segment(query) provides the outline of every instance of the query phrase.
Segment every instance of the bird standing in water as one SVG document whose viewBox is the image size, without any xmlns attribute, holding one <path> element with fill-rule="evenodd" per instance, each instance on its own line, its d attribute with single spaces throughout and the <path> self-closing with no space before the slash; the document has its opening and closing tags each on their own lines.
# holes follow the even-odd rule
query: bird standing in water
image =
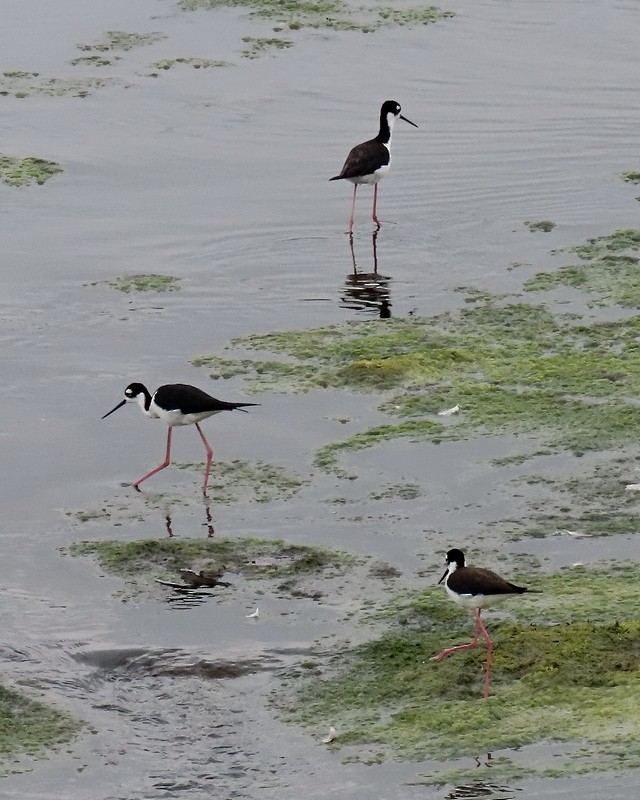
<svg viewBox="0 0 640 800">
<path fill-rule="evenodd" d="M 128 385 L 125 390 L 125 398 L 101 418 L 104 419 L 128 402 L 135 402 L 146 416 L 163 420 L 168 427 L 165 461 L 159 466 L 135 481 L 132 485 L 137 491 L 141 483 L 170 465 L 171 444 L 173 427 L 194 424 L 205 447 L 207 458 L 202 494 L 207 495 L 207 488 L 213 455 L 213 451 L 200 427 L 199 423 L 212 415 L 228 410 L 240 410 L 244 411 L 246 407 L 259 405 L 254 403 L 235 403 L 218 400 L 196 387 L 184 384 L 171 384 L 160 386 L 152 395 L 144 385 L 136 382 Z"/>
<path fill-rule="evenodd" d="M 380 229 L 380 222 L 377 215 L 377 201 L 378 183 L 390 168 L 390 143 L 395 119 L 399 118 L 415 127 L 417 125 L 401 115 L 401 105 L 395 101 L 389 100 L 383 103 L 380 112 L 380 123 L 378 135 L 374 138 L 355 146 L 348 155 L 340 174 L 330 179 L 331 181 L 344 179 L 351 181 L 354 185 L 353 199 L 349 227 L 350 235 L 353 229 L 357 189 L 359 184 L 374 184 L 374 193 L 372 219 Z"/>
</svg>

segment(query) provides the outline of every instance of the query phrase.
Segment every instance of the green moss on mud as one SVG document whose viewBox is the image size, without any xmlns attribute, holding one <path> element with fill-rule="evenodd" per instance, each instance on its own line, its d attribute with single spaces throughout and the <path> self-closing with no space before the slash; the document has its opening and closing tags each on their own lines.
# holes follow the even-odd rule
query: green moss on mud
<svg viewBox="0 0 640 800">
<path fill-rule="evenodd" d="M 552 231 L 556 227 L 556 223 L 549 220 L 533 221 L 526 220 L 523 224 L 532 232 L 543 232 L 547 233 Z"/>
<path fill-rule="evenodd" d="M 160 32 L 140 33 L 134 33 L 122 31 L 108 31 L 100 42 L 88 44 L 81 44 L 77 45 L 78 49 L 85 52 L 103 53 L 114 51 L 127 51 L 135 48 L 152 44 L 166 38 L 165 34 Z"/>
<path fill-rule="evenodd" d="M 34 183 L 42 185 L 51 177 L 62 172 L 62 168 L 58 163 L 34 157 L 18 158 L 0 155 L 0 181 L 10 186 L 21 187 Z"/>
<path fill-rule="evenodd" d="M 294 30 L 302 28 L 329 29 L 347 31 L 373 32 L 385 27 L 414 26 L 432 24 L 454 16 L 455 12 L 443 10 L 435 6 L 399 9 L 388 6 L 373 5 L 353 7 L 340 0 L 179 0 L 178 5 L 184 11 L 205 9 L 209 10 L 222 7 L 243 7 L 249 9 L 252 15 L 275 21 Z"/>
<path fill-rule="evenodd" d="M 172 59 L 166 59 L 152 63 L 150 66 L 155 69 L 165 70 L 169 70 L 176 66 L 189 66 L 195 69 L 206 69 L 227 67 L 231 65 L 226 61 L 202 58 L 190 57 L 180 57 Z"/>
<path fill-rule="evenodd" d="M 291 473 L 279 466 L 259 461 L 253 462 L 236 460 L 229 462 L 214 462 L 209 483 L 209 492 L 217 504 L 227 504 L 247 501 L 266 503 L 278 500 L 288 500 L 295 496 L 311 480 Z M 196 469 L 200 475 L 204 469 L 204 464 L 192 464 L 174 463 L 175 467 L 187 469 Z"/>
<path fill-rule="evenodd" d="M 108 79 L 94 78 L 81 78 L 70 80 L 52 77 L 48 78 L 36 72 L 8 71 L 0 75 L 0 95 L 12 95 L 18 98 L 25 98 L 31 96 L 66 96 L 85 97 L 89 95 L 96 89 L 106 85 Z"/>
<path fill-rule="evenodd" d="M 126 293 L 134 291 L 139 292 L 151 291 L 158 292 L 167 292 L 176 291 L 180 289 L 179 283 L 180 279 L 176 277 L 168 275 L 152 274 L 134 274 L 115 278 L 101 283 L 111 288 Z"/>
<path fill-rule="evenodd" d="M 640 229 L 621 229 L 610 234 L 590 239 L 586 243 L 561 252 L 568 252 L 576 254 L 582 263 L 566 265 L 554 272 L 539 272 L 523 285 L 526 291 L 547 291 L 562 286 L 568 286 L 587 293 L 592 296 L 592 304 L 601 306 L 612 305 L 634 308 L 640 308 L 640 272 L 638 268 L 640 249 Z"/>
<path fill-rule="evenodd" d="M 640 184 L 640 171 L 629 171 L 627 172 L 621 173 L 620 178 L 625 182 L 635 184 Z"/>
<path fill-rule="evenodd" d="M 19 692 L 0 686 L 0 776 L 10 771 L 20 771 L 19 759 L 24 756 L 44 757 L 47 750 L 55 749 L 73 740 L 83 726 L 82 722 L 61 711 L 38 700 L 34 700 Z"/>
<path fill-rule="evenodd" d="M 356 322 L 316 329 L 246 337 L 232 342 L 232 346 L 276 353 L 283 361 L 200 357 L 191 361 L 196 366 L 214 367 L 212 378 L 241 374 L 248 378 L 250 390 L 303 391 L 325 387 L 384 394 L 379 409 L 402 420 L 396 424 L 383 425 L 320 448 L 315 459 L 315 466 L 347 476 L 337 465 L 340 452 L 363 449 L 390 439 L 405 437 L 441 442 L 486 435 L 521 435 L 535 441 L 534 450 L 583 452 L 618 447 L 640 437 L 640 418 L 633 398 L 640 394 L 640 316 L 586 326 L 575 315 L 555 314 L 543 306 L 488 301 L 434 318 Z M 437 412 L 459 405 L 460 413 L 442 418 Z"/>
<path fill-rule="evenodd" d="M 279 540 L 264 540 L 247 537 L 231 539 L 164 539 L 121 542 L 109 540 L 76 542 L 61 552 L 74 556 L 94 556 L 101 568 L 110 574 L 126 579 L 130 586 L 135 586 L 138 594 L 149 592 L 157 579 L 180 581 L 180 570 L 187 566 L 196 569 L 194 565 L 209 561 L 225 565 L 227 572 L 241 575 L 249 580 L 274 579 L 285 581 L 278 588 L 286 588 L 289 594 L 299 591 L 298 580 L 306 576 L 321 576 L 327 571 L 342 574 L 357 562 L 356 558 L 345 552 L 315 547 L 289 544 Z"/>
<path fill-rule="evenodd" d="M 640 532 L 640 492 L 626 488 L 638 482 L 638 463 L 640 456 L 630 448 L 610 454 L 588 469 L 584 465 L 576 474 L 558 479 L 532 474 L 512 481 L 517 488 L 524 483 L 537 486 L 535 496 L 527 502 L 530 518 L 520 520 L 514 529 L 514 535 L 539 537 L 558 534 L 576 537 L 606 536 L 621 533 L 630 534 Z"/>
<path fill-rule="evenodd" d="M 258 38 L 246 36 L 241 38 L 244 44 L 242 51 L 242 57 L 249 59 L 256 59 L 272 51 L 287 49 L 293 46 L 293 41 L 275 37 Z"/>
<path fill-rule="evenodd" d="M 611 767 L 607 754 L 612 747 L 621 753 L 624 765 L 640 765 L 640 744 L 635 733 L 640 722 L 640 626 L 636 598 L 640 570 L 637 566 L 615 565 L 595 570 L 577 569 L 527 581 L 543 593 L 513 600 L 513 614 L 518 620 L 487 621 L 494 643 L 491 697 L 482 699 L 485 648 L 453 654 L 441 662 L 430 662 L 430 657 L 446 646 L 469 641 L 473 622 L 440 591 L 431 590 L 405 599 L 393 598 L 388 608 L 390 627 L 381 637 L 337 656 L 324 670 L 324 677 L 294 681 L 276 702 L 285 719 L 304 725 L 317 725 L 317 719 L 328 719 L 341 731 L 335 746 L 344 748 L 351 759 L 372 749 L 399 758 L 444 760 L 544 742 L 565 742 L 587 758 L 550 759 L 547 766 L 537 759 L 540 771 L 553 763 L 558 775 L 581 771 Z"/>
</svg>

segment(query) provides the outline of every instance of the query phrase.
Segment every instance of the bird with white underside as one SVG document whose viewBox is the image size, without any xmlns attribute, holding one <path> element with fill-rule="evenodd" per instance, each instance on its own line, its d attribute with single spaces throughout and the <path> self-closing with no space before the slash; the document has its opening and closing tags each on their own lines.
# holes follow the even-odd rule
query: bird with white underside
<svg viewBox="0 0 640 800">
<path fill-rule="evenodd" d="M 481 619 L 481 610 L 501 603 L 514 595 L 538 591 L 511 583 L 491 570 L 484 568 L 466 566 L 464 553 L 455 547 L 446 553 L 447 567 L 439 583 L 445 582 L 445 586 L 448 596 L 458 605 L 474 611 L 475 619 L 474 638 L 469 643 L 445 648 L 430 660 L 439 661 L 456 651 L 475 648 L 481 632 L 487 647 L 487 659 L 485 675 L 484 698 L 489 694 L 490 671 L 493 643 Z"/>
<path fill-rule="evenodd" d="M 138 491 L 141 483 L 169 466 L 171 462 L 171 451 L 172 431 L 174 427 L 194 424 L 204 445 L 207 457 L 203 487 L 203 494 L 207 496 L 207 486 L 213 458 L 213 451 L 202 430 L 199 423 L 205 419 L 223 411 L 239 410 L 244 411 L 246 407 L 260 405 L 255 403 L 241 403 L 218 400 L 197 387 L 184 384 L 169 384 L 160 386 L 152 395 L 143 384 L 135 382 L 128 385 L 125 390 L 125 398 L 101 418 L 104 419 L 130 401 L 136 403 L 146 416 L 163 420 L 168 427 L 165 461 L 163 463 L 138 479 L 132 485 Z"/>
<path fill-rule="evenodd" d="M 377 215 L 377 203 L 378 183 L 390 169 L 390 145 L 395 119 L 399 118 L 417 128 L 417 125 L 402 115 L 400 104 L 393 100 L 387 100 L 382 105 L 380 112 L 380 120 L 379 131 L 376 137 L 357 145 L 350 151 L 339 175 L 334 176 L 330 181 L 339 180 L 348 180 L 354 184 L 353 198 L 348 232 L 352 233 L 354 221 L 357 187 L 361 184 L 374 184 L 374 191 L 372 219 L 380 229 L 380 222 Z"/>
</svg>

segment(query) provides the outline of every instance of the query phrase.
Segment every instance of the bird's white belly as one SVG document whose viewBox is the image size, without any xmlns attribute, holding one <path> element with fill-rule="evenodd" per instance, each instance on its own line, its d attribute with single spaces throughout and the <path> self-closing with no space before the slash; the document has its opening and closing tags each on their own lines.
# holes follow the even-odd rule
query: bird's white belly
<svg viewBox="0 0 640 800">
<path fill-rule="evenodd" d="M 372 185 L 378 183 L 384 176 L 389 171 L 390 165 L 384 165 L 376 170 L 374 173 L 367 175 L 350 178 L 346 179 L 355 184 L 365 184 Z"/>
<path fill-rule="evenodd" d="M 183 426 L 198 423 L 218 412 L 214 411 L 187 414 L 183 414 L 178 410 L 157 410 L 157 416 L 170 427 L 179 426 Z"/>
<path fill-rule="evenodd" d="M 454 592 L 447 587 L 447 592 L 450 598 L 459 605 L 469 609 L 485 608 L 500 604 L 511 595 L 506 594 L 494 595 L 475 594 L 477 595 L 465 594 L 458 594 Z"/>
</svg>

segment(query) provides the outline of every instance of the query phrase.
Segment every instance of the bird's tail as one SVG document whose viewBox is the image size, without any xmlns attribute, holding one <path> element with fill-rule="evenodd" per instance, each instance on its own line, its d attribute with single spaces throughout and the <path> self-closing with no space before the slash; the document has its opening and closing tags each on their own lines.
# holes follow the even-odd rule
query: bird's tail
<svg viewBox="0 0 640 800">
<path fill-rule="evenodd" d="M 226 410 L 240 410 L 246 413 L 246 407 L 257 406 L 262 405 L 255 403 L 241 403 L 227 402 L 224 404 Z"/>
</svg>

